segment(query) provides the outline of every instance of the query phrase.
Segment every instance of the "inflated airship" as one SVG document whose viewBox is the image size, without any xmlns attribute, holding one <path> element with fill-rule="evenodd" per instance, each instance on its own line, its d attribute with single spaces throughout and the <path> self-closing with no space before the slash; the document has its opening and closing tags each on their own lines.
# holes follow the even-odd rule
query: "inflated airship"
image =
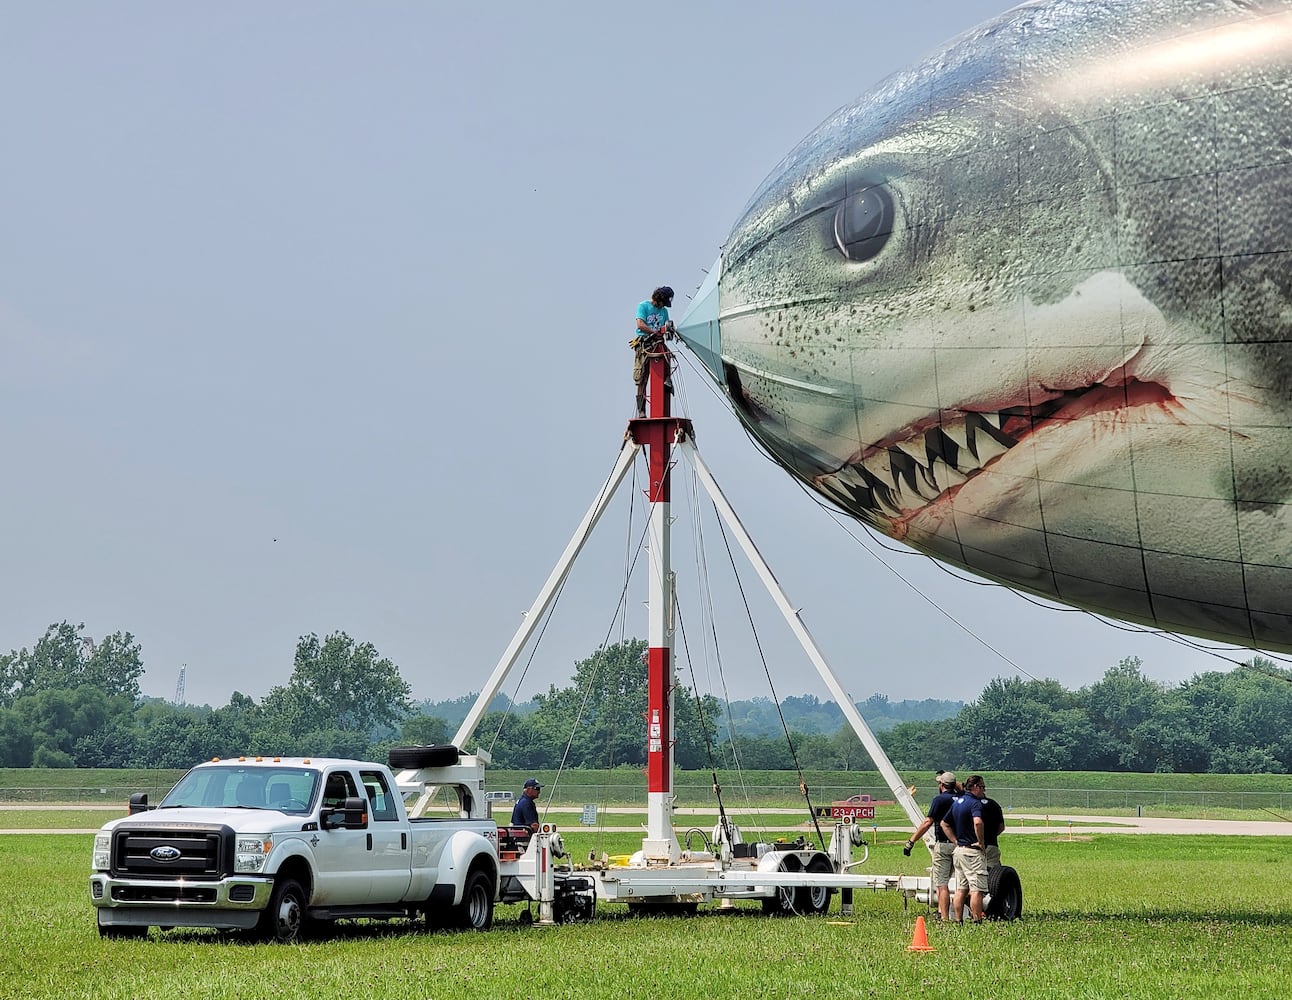
<svg viewBox="0 0 1292 1000">
<path fill-rule="evenodd" d="M 1024 4 L 961 37 L 830 117 L 791 152 L 754 194 L 679 326 L 682 338 L 727 392 L 740 419 L 785 469 L 860 521 L 933 557 L 1015 588 L 1115 618 L 1249 647 L 1292 652 L 1292 2 L 1212 0 L 1056 0 Z"/>
</svg>

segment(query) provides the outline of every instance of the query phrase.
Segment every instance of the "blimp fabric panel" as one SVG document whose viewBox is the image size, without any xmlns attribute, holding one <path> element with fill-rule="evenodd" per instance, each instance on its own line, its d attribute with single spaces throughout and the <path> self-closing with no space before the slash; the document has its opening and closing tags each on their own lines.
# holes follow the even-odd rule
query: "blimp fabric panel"
<svg viewBox="0 0 1292 1000">
<path fill-rule="evenodd" d="M 1143 591 L 1149 590 L 1140 548 L 1133 544 L 1118 544 L 1105 540 L 1067 536 L 1049 529 L 1046 534 L 1048 555 L 1058 580 L 1080 581 L 1084 584 L 1106 585 Z M 1076 592 L 1073 584 L 1059 591 L 1070 599 Z"/>
<path fill-rule="evenodd" d="M 1144 554 L 1144 566 L 1149 588 L 1155 595 L 1183 600 L 1192 600 L 1205 590 L 1208 603 L 1246 609 L 1248 600 L 1242 565 L 1237 561 L 1208 559 L 1197 556 L 1146 550 Z"/>
<path fill-rule="evenodd" d="M 1052 600 L 1114 618 L 1130 620 L 1141 624 L 1152 625 L 1156 624 L 1153 598 L 1140 582 L 1132 576 L 1121 584 L 1055 573 L 1053 589 L 1048 593 Z"/>
<path fill-rule="evenodd" d="M 1139 527 L 1137 493 L 1131 488 L 1088 486 L 1043 481 L 1038 484 L 1040 513 L 1045 531 L 1069 538 L 1098 540 L 1139 550 L 1142 544 L 1142 534 Z"/>
<path fill-rule="evenodd" d="M 1260 86 L 1250 86 L 1218 92 L 1214 97 L 1217 165 L 1222 172 L 1262 166 L 1285 159 L 1288 149 L 1292 149 L 1292 91 L 1284 81 L 1272 81 Z"/>
<path fill-rule="evenodd" d="M 1195 554 L 1203 558 L 1239 563 L 1243 560 L 1239 517 L 1232 500 L 1158 494 L 1141 491 L 1137 496 L 1137 505 L 1142 508 L 1138 518 L 1140 537 L 1144 549 L 1156 552 L 1176 554 Z M 1206 531 L 1198 531 L 1198 524 L 1206 524 Z"/>
</svg>

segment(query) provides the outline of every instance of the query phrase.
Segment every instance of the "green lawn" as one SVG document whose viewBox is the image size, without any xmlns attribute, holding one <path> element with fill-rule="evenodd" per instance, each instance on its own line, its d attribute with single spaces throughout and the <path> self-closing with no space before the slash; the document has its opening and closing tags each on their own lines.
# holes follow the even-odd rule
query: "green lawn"
<svg viewBox="0 0 1292 1000">
<path fill-rule="evenodd" d="M 1194 775 L 1088 772 L 1001 772 L 988 775 L 990 792 L 1009 812 L 1071 816 L 1090 815 L 1192 817 L 1219 819 L 1292 819 L 1292 775 Z M 166 770 L 57 769 L 0 769 L 0 803 L 64 803 L 82 806 L 124 804 L 132 791 L 147 791 L 155 803 L 184 772 Z M 645 800 L 645 778 L 638 768 L 621 768 L 605 771 L 568 771 L 560 775 L 538 773 L 545 786 L 541 804 L 579 811 L 586 803 L 607 806 L 641 806 Z M 795 773 L 782 771 L 755 771 L 720 775 L 725 807 L 734 813 L 756 815 L 763 811 L 806 810 Z M 892 797 L 875 771 L 809 772 L 804 775 L 812 804 L 818 807 L 863 791 L 883 800 Z M 679 808 L 716 808 L 708 771 L 677 772 L 674 789 Z M 519 791 L 527 772 L 490 771 L 489 789 Z M 931 776 L 922 772 L 902 775 L 916 789 L 917 800 L 926 804 L 932 791 Z M 880 807 L 876 819 L 881 826 L 906 822 L 898 807 Z"/>
<path fill-rule="evenodd" d="M 1087 835 L 1068 840 L 1065 831 L 1005 840 L 1006 861 L 1020 870 L 1025 891 L 1025 917 L 1015 923 L 943 928 L 929 923 L 933 953 L 908 953 L 917 908 L 906 913 L 894 894 L 859 895 L 854 918 L 840 918 L 837 898 L 829 918 L 764 918 L 750 905 L 733 914 L 709 911 L 692 918 L 641 919 L 604 904 L 593 923 L 555 928 L 522 927 L 518 907 L 500 907 L 496 929 L 485 934 L 412 933 L 405 924 L 344 925 L 325 938 L 294 947 L 254 945 L 206 932 L 154 932 L 147 941 L 102 941 L 97 934 L 87 889 L 90 836 L 69 834 L 0 836 L 0 936 L 5 952 L 0 997 L 173 998 L 320 997 L 624 997 L 902 997 L 961 994 L 999 998 L 1168 998 L 1242 995 L 1246 1000 L 1287 996 L 1289 975 L 1282 943 L 1292 927 L 1292 897 L 1285 875 L 1289 841 L 1278 838 Z M 566 839 L 575 858 L 595 848 L 624 854 L 641 841 L 638 835 L 570 831 Z M 922 859 L 902 857 L 898 843 L 881 840 L 864 871 L 916 873 Z"/>
</svg>

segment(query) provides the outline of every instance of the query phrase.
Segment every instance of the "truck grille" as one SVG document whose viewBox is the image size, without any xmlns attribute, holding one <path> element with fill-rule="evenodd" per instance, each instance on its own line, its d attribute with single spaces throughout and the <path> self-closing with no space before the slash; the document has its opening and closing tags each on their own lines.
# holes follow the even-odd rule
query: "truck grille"
<svg viewBox="0 0 1292 1000">
<path fill-rule="evenodd" d="M 140 878 L 178 879 L 216 879 L 231 873 L 233 832 L 228 826 L 194 825 L 160 829 L 154 828 L 118 828 L 114 833 L 112 847 L 112 874 Z"/>
</svg>

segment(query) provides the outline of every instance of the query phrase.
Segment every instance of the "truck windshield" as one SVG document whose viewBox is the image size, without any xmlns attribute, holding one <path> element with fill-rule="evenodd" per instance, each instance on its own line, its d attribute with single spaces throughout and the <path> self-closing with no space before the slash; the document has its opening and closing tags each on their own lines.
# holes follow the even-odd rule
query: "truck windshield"
<svg viewBox="0 0 1292 1000">
<path fill-rule="evenodd" d="M 310 811 L 318 784 L 319 772 L 308 768 L 258 765 L 233 765 L 229 766 L 202 766 L 189 771 L 163 798 L 157 808 L 235 808 L 268 809 L 294 814 L 303 814 Z"/>
</svg>

